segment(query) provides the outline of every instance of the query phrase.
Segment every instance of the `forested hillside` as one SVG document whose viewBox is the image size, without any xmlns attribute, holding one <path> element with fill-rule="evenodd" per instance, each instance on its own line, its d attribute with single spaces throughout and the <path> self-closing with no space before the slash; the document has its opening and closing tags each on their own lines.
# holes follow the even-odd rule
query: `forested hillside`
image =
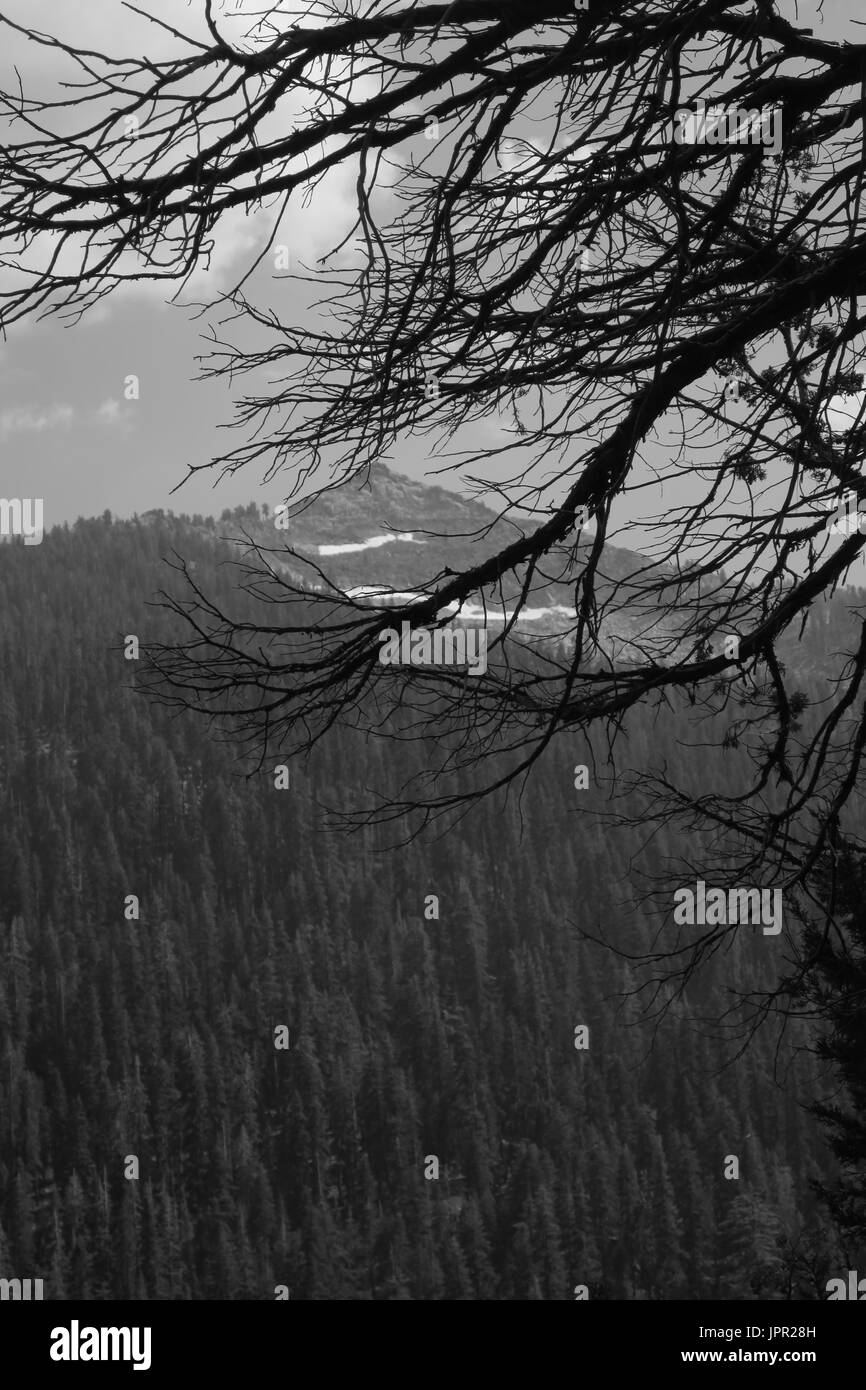
<svg viewBox="0 0 866 1390">
<path fill-rule="evenodd" d="M 640 970 L 581 936 L 599 929 L 630 953 L 647 946 L 657 923 L 644 915 L 626 871 L 639 842 L 594 817 L 600 794 L 573 787 L 580 742 L 555 744 L 518 802 L 486 803 L 442 836 L 431 832 L 394 850 L 395 827 L 341 835 L 323 825 L 323 806 L 352 806 L 424 765 L 424 745 L 371 742 L 339 729 L 277 790 L 272 765 L 247 778 L 251 766 L 192 717 L 176 718 L 136 690 L 136 663 L 124 659 L 124 637 L 166 635 L 167 616 L 146 601 L 174 580 L 160 559 L 176 549 L 218 598 L 232 587 L 217 524 L 164 517 L 116 523 L 108 517 L 53 531 L 38 548 L 0 545 L 0 1275 L 44 1278 L 46 1298 L 269 1299 L 284 1285 L 293 1299 L 571 1299 L 580 1284 L 595 1298 L 822 1297 L 822 1287 L 789 1284 L 781 1243 L 821 1224 L 807 1179 L 833 1170 L 822 1133 L 804 1109 L 826 1085 L 809 1057 L 765 1028 L 736 1061 L 737 1041 L 711 1022 L 728 1002 L 727 986 L 765 973 L 779 944 L 759 935 L 715 959 L 655 1030 L 619 997 L 637 984 Z M 630 724 L 631 758 L 678 755 L 676 732 L 644 713 Z M 822 628 L 829 648 L 845 627 L 841 599 Z M 739 1155 L 740 1178 L 725 1179 L 726 1156 Z M 803 650 L 817 669 L 820 657 L 811 633 Z M 126 917 L 129 895 L 140 899 L 140 920 Z M 588 1026 L 588 1047 L 575 1047 L 578 1026 Z M 662 835 L 651 853 L 678 852 Z"/>
</svg>

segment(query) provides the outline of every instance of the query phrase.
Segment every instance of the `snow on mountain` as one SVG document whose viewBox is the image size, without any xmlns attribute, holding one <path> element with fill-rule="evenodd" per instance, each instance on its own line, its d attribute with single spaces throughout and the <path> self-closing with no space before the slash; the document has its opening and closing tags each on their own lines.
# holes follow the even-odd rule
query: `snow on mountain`
<svg viewBox="0 0 866 1390">
<path fill-rule="evenodd" d="M 393 542 L 409 542 L 420 543 L 412 533 L 402 533 L 391 535 L 379 535 L 371 537 L 365 540 L 332 544 L 321 544 L 314 547 L 317 556 L 329 556 L 359 552 L 380 547 Z"/>
<path fill-rule="evenodd" d="M 471 569 L 540 524 L 525 514 L 506 519 L 456 493 L 403 476 L 383 464 L 376 464 L 368 481 L 353 480 L 289 509 L 289 529 L 274 530 L 274 520 L 251 507 L 234 513 L 250 536 L 269 550 L 268 560 L 303 586 L 321 591 L 323 587 L 365 606 L 392 608 L 423 601 L 451 576 Z M 520 600 L 515 632 L 567 642 L 575 626 L 575 585 L 593 537 L 585 528 L 547 557 L 521 600 L 525 569 L 481 590 L 461 606 L 451 603 L 441 609 L 438 617 L 499 630 L 513 619 Z M 644 556 L 621 548 L 606 547 L 595 588 L 601 607 L 616 584 L 622 585 L 609 612 L 602 615 L 599 646 L 612 656 L 635 644 L 636 658 L 646 660 L 646 639 L 672 630 L 672 618 L 638 597 L 629 579 L 640 571 L 645 582 L 650 563 Z M 303 562 L 307 557 L 319 567 L 321 575 Z M 284 559 L 278 553 L 282 543 L 288 548 Z"/>
</svg>

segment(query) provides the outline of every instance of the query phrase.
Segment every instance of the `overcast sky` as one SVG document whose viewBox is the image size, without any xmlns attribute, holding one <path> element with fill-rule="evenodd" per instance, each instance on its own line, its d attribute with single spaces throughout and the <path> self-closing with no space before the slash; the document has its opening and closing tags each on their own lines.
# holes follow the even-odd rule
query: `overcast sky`
<svg viewBox="0 0 866 1390">
<path fill-rule="evenodd" d="M 204 351 L 203 326 L 189 311 L 164 304 L 166 290 L 125 289 L 76 326 L 64 328 L 58 319 L 13 327 L 5 344 L 0 341 L 0 497 L 43 497 L 46 529 L 58 522 L 101 513 L 107 508 L 120 517 L 158 507 L 213 513 L 249 500 L 277 502 L 288 492 L 277 478 L 263 487 L 260 473 L 251 468 L 213 488 L 217 472 L 201 475 L 171 496 L 190 463 L 203 463 L 230 443 L 223 426 L 233 418 L 226 385 L 195 381 L 195 353 Z M 174 41 L 151 28 L 144 40 L 143 22 L 116 0 L 0 0 L 0 13 L 109 53 L 130 51 L 165 57 Z M 335 228 L 346 225 L 354 204 L 351 169 L 321 187 L 307 209 L 296 208 L 291 225 L 293 257 L 310 263 L 335 243 Z M 236 279 L 259 245 L 264 230 L 237 218 L 219 237 L 213 274 L 190 288 L 189 297 Z M 854 24 L 863 0 L 824 0 L 822 24 L 814 1 L 782 8 L 825 38 L 866 40 L 866 29 Z M 0 85 L 13 83 L 13 64 L 18 64 L 25 91 L 43 90 L 57 80 L 57 68 L 42 50 L 37 61 L 30 45 L 24 53 L 3 36 Z M 150 9 L 195 35 L 204 0 L 150 0 Z M 412 440 L 391 459 L 394 467 L 418 477 L 434 467 L 421 440 Z M 287 318 L 303 312 L 304 293 L 288 281 L 273 279 L 273 302 Z M 140 400 L 124 400 L 124 379 L 132 373 L 140 378 Z M 223 9 L 242 9 L 238 0 Z"/>
</svg>

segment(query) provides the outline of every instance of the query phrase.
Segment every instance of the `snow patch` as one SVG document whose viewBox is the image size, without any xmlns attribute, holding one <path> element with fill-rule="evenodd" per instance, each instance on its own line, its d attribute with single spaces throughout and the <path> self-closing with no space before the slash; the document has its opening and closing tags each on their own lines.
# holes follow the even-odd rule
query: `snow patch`
<svg viewBox="0 0 866 1390">
<path fill-rule="evenodd" d="M 384 606 L 406 606 L 428 600 L 431 594 L 420 591 L 394 591 L 385 586 L 363 585 L 344 590 L 346 597 L 358 601 L 376 599 Z M 485 623 L 504 623 L 514 618 L 515 610 L 486 608 L 478 604 L 463 604 L 462 609 L 456 599 L 439 609 L 439 615 L 459 616 L 463 621 Z M 519 613 L 517 621 L 539 622 L 554 616 L 562 616 L 572 623 L 576 620 L 575 610 L 565 605 L 549 605 L 542 607 L 523 607 Z"/>
<path fill-rule="evenodd" d="M 514 618 L 515 610 L 485 609 L 480 605 L 465 604 L 462 611 L 465 618 L 472 621 L 500 622 L 504 623 Z M 517 621 L 539 621 L 554 615 L 562 615 L 573 621 L 576 617 L 575 610 L 563 605 L 551 605 L 542 607 L 530 608 L 524 607 L 519 612 Z"/>
<path fill-rule="evenodd" d="M 359 552 L 376 548 L 395 541 L 409 542 L 419 544 L 424 543 L 417 541 L 413 533 L 394 533 L 392 534 L 375 536 L 363 541 L 338 544 L 323 544 L 315 547 L 316 553 L 320 556 L 328 556 Z"/>
<path fill-rule="evenodd" d="M 353 587 L 343 591 L 347 598 L 362 600 L 366 598 L 377 598 L 387 606 L 401 606 L 414 602 L 419 602 L 429 598 L 429 594 L 422 591 L 395 591 L 385 586 L 363 585 Z"/>
</svg>

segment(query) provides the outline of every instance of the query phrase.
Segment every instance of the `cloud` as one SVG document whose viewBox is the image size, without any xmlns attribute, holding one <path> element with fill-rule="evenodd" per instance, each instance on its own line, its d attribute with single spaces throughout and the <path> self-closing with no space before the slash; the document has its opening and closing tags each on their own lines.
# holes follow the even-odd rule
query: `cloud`
<svg viewBox="0 0 866 1390">
<path fill-rule="evenodd" d="M 544 177 L 557 178 L 561 177 L 561 170 L 556 167 L 560 162 L 568 165 L 579 164 L 593 157 L 604 145 L 603 141 L 591 141 L 569 150 L 566 143 L 560 142 L 551 150 L 535 140 L 506 137 L 499 144 L 499 163 L 508 172 L 525 172 L 534 168 L 538 175 L 544 167 L 543 161 L 552 159 L 554 163 L 548 167 Z"/>
<path fill-rule="evenodd" d="M 273 226 L 274 216 L 257 212 L 249 213 L 242 207 L 228 209 L 221 217 L 218 225 L 211 234 L 213 245 L 208 264 L 199 262 L 186 284 L 181 298 L 199 294 L 214 294 L 221 290 L 231 289 L 239 274 L 243 273 L 263 249 Z M 162 294 L 165 299 L 165 287 L 161 286 Z"/>
<path fill-rule="evenodd" d="M 0 438 L 7 438 L 15 434 L 38 433 L 68 425 L 74 420 L 76 412 L 73 407 L 67 404 L 55 404 L 45 408 L 15 407 L 0 412 Z"/>
<path fill-rule="evenodd" d="M 113 398 L 108 398 L 95 410 L 95 419 L 100 423 L 108 425 L 112 425 L 119 420 L 121 412 L 121 406 L 119 401 Z"/>
<path fill-rule="evenodd" d="M 27 406 L 13 407 L 0 412 L 0 438 L 6 439 L 14 435 L 41 434 L 51 430 L 64 428 L 74 424 L 90 424 L 107 427 L 112 427 L 123 422 L 122 402 L 109 397 L 98 406 L 83 413 L 67 403 L 57 403 L 45 406 Z"/>
<path fill-rule="evenodd" d="M 837 434 L 845 434 L 856 426 L 861 427 L 866 421 L 866 377 L 862 377 L 863 389 L 851 393 L 835 395 L 827 403 L 824 410 L 825 419 L 831 431 Z"/>
<path fill-rule="evenodd" d="M 208 265 L 201 259 L 188 280 L 139 278 L 143 263 L 133 251 L 125 252 L 113 270 L 123 278 L 115 291 L 87 312 L 89 324 L 105 322 L 124 301 L 145 301 L 162 307 L 176 295 L 180 304 L 206 303 L 235 287 L 266 247 L 282 202 L 277 195 L 263 208 L 255 204 L 255 184 L 250 182 L 250 206 L 227 209 L 208 235 L 213 244 Z M 146 52 L 150 61 L 161 61 L 189 50 L 167 31 L 147 22 L 119 0 L 66 0 L 60 8 L 54 0 L 8 0 L 1 10 L 10 20 L 111 55 Z M 356 159 L 325 174 L 312 195 L 302 186 L 294 192 L 273 243 L 289 246 L 291 271 L 301 273 L 341 243 L 356 219 Z M 0 293 L 18 293 L 50 266 L 56 277 L 72 277 L 95 258 L 86 236 L 70 235 L 59 254 L 57 234 L 39 234 L 0 268 Z M 24 74 L 26 95 L 58 100 L 67 96 L 59 84 L 71 75 L 70 60 L 57 50 L 31 43 L 7 27 L 0 25 L 4 51 L 0 59 L 0 86 L 14 88 L 16 63 Z M 251 50 L 299 20 L 295 0 L 263 4 L 261 0 L 215 0 L 214 13 L 219 30 L 232 45 Z M 262 146 L 310 123 L 310 107 L 322 104 L 315 85 L 326 87 L 347 77 L 351 70 L 345 59 L 313 62 L 310 72 L 311 87 L 297 83 L 263 119 L 256 134 Z M 176 0 L 142 0 L 142 8 L 198 40 L 211 45 L 200 0 L 179 6 Z M 159 167 L 165 170 L 198 153 L 198 140 L 191 131 L 173 140 Z M 354 78 L 344 95 L 357 101 L 381 91 L 381 81 L 363 74 Z M 330 264 L 343 268 L 359 259 L 358 248 L 349 243 Z M 147 121 L 130 146 L 130 160 L 146 155 Z M 303 17 L 306 28 L 333 21 L 326 9 Z M 299 169 L 322 156 L 323 146 L 297 159 Z M 353 0 L 354 13 L 376 9 L 373 0 Z M 380 184 L 399 177 L 399 170 L 381 170 Z M 265 275 L 273 265 L 270 255 L 261 264 Z M 0 119 L 0 138 L 9 122 Z"/>
</svg>

